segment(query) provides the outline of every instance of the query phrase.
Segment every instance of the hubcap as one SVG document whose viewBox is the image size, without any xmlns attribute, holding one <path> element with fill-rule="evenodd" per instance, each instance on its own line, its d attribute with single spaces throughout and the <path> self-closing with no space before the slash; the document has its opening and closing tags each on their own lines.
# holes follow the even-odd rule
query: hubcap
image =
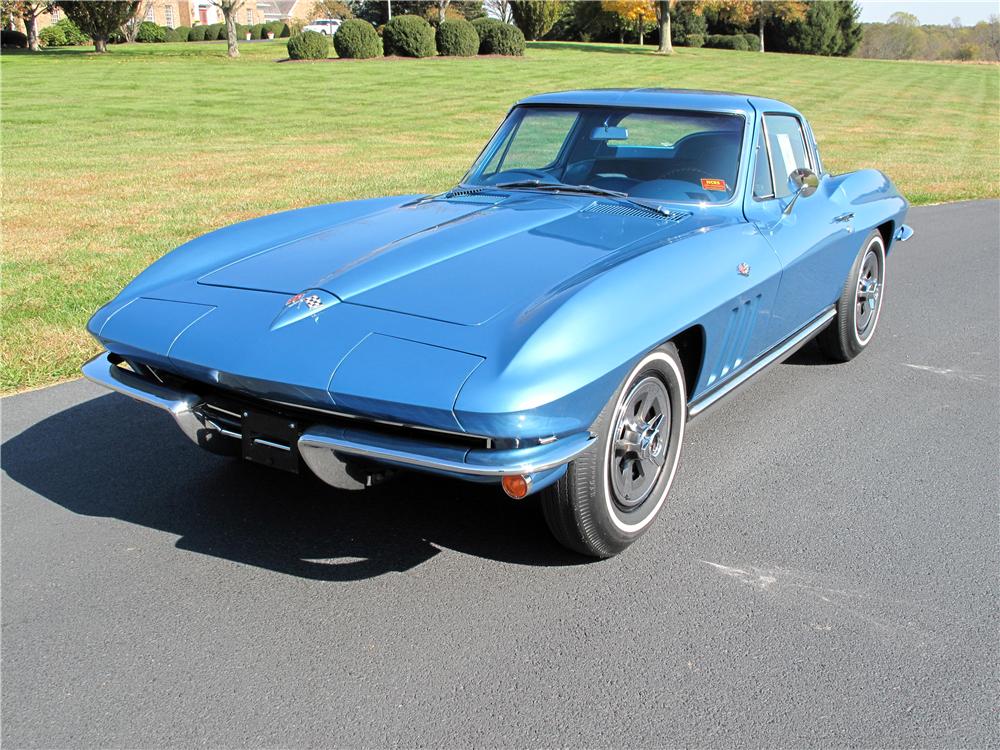
<svg viewBox="0 0 1000 750">
<path fill-rule="evenodd" d="M 616 502 L 625 509 L 632 510 L 647 499 L 660 476 L 668 449 L 670 429 L 670 398 L 662 381 L 657 376 L 648 376 L 635 385 L 624 402 L 615 420 L 609 467 Z"/>
<path fill-rule="evenodd" d="M 855 320 L 858 337 L 863 340 L 873 326 L 876 319 L 881 290 L 879 258 L 875 251 L 871 250 L 865 255 L 860 271 L 858 279 Z"/>
</svg>

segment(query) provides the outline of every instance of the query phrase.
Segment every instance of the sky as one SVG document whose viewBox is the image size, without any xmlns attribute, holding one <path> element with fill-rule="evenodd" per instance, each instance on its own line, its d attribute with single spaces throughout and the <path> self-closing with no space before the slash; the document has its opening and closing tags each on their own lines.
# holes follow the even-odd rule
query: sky
<svg viewBox="0 0 1000 750">
<path fill-rule="evenodd" d="M 891 14 L 900 11 L 911 13 L 917 17 L 922 24 L 950 24 L 953 18 L 959 17 L 963 25 L 970 26 L 980 21 L 988 19 L 991 14 L 1000 14 L 1000 0 L 911 0 L 907 1 L 885 0 L 858 0 L 862 10 L 860 22 L 885 22 Z"/>
</svg>

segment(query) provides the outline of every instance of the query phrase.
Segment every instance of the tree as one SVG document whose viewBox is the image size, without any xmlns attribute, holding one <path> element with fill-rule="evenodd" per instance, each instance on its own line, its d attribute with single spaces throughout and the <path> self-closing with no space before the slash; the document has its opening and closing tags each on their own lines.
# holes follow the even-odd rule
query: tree
<svg viewBox="0 0 1000 750">
<path fill-rule="evenodd" d="M 439 23 L 443 22 L 446 16 L 446 12 L 451 1 L 452 0 L 437 0 L 438 20 Z"/>
<path fill-rule="evenodd" d="M 511 12 L 510 4 L 509 0 L 485 0 L 484 4 L 487 14 L 500 20 L 506 23 L 514 23 L 514 18 Z"/>
<path fill-rule="evenodd" d="M 767 31 L 771 50 L 833 56 L 849 56 L 861 43 L 862 29 L 857 20 L 861 10 L 853 0 L 829 0 L 825 2 L 811 2 L 803 19 L 788 19 L 774 18 L 768 22 Z"/>
<path fill-rule="evenodd" d="M 626 26 L 632 26 L 637 31 L 639 44 L 644 44 L 644 33 L 658 15 L 653 0 L 603 0 L 602 7 L 608 11 L 616 14 Z"/>
<path fill-rule="evenodd" d="M 309 15 L 309 19 L 312 20 L 319 18 L 337 18 L 345 20 L 353 17 L 353 13 L 349 5 L 341 0 L 318 0 L 314 3 Z"/>
<path fill-rule="evenodd" d="M 227 33 L 228 55 L 231 59 L 239 56 L 237 37 L 237 26 L 236 15 L 238 11 L 244 4 L 244 0 L 209 0 L 210 3 L 222 11 L 224 17 Z"/>
<path fill-rule="evenodd" d="M 21 18 L 25 28 L 29 49 L 33 51 L 39 51 L 39 41 L 37 19 L 44 13 L 51 13 L 53 6 L 53 2 L 25 1 L 11 2 L 13 13 Z"/>
<path fill-rule="evenodd" d="M 509 8 L 515 23 L 522 31 L 527 39 L 533 41 L 542 37 L 549 31 L 558 19 L 562 12 L 562 3 L 558 0 L 509 0 Z"/>
<path fill-rule="evenodd" d="M 661 54 L 673 54 L 671 23 L 671 15 L 672 7 L 676 4 L 676 0 L 658 0 L 656 3 L 656 12 L 659 28 L 659 43 L 657 52 Z"/>
<path fill-rule="evenodd" d="M 126 42 L 130 43 L 134 43 L 137 37 L 140 25 L 144 21 L 149 9 L 152 5 L 153 0 L 141 0 L 135 14 L 122 25 L 121 30 Z"/>
<path fill-rule="evenodd" d="M 121 28 L 123 24 L 135 15 L 140 4 L 139 0 L 109 0 L 98 2 L 60 0 L 56 4 L 63 9 L 69 19 L 75 23 L 77 27 L 93 39 L 96 53 L 106 53 L 107 43 L 111 36 Z"/>
<path fill-rule="evenodd" d="M 906 27 L 915 28 L 920 25 L 919 20 L 916 16 L 910 13 L 898 11 L 890 15 L 888 22 L 890 24 L 895 24 Z"/>
<path fill-rule="evenodd" d="M 809 3 L 798 0 L 714 0 L 713 4 L 718 8 L 720 17 L 736 25 L 748 27 L 752 24 L 756 24 L 759 41 L 759 50 L 762 54 L 765 50 L 764 39 L 764 31 L 765 25 L 769 20 L 776 19 L 788 20 L 804 18 Z"/>
<path fill-rule="evenodd" d="M 1000 16 L 994 14 L 990 16 L 989 21 L 983 21 L 976 24 L 974 31 L 979 47 L 986 52 L 991 59 L 1000 61 Z"/>
</svg>

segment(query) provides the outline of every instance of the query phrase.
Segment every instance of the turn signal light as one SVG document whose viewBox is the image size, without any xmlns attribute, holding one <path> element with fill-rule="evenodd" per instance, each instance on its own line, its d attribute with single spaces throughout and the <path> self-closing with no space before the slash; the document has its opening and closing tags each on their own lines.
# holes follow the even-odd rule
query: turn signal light
<svg viewBox="0 0 1000 750">
<path fill-rule="evenodd" d="M 514 499 L 522 499 L 527 495 L 532 481 L 528 475 L 507 475 L 502 477 L 502 486 L 507 495 Z"/>
</svg>

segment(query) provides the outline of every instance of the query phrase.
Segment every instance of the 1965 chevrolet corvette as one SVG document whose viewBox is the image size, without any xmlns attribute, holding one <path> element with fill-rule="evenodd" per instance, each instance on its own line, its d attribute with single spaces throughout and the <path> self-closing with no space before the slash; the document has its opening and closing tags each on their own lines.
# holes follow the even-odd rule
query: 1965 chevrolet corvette
<svg viewBox="0 0 1000 750">
<path fill-rule="evenodd" d="M 206 449 L 291 471 L 309 470 L 331 484 L 346 468 L 371 478 L 401 467 L 498 484 L 514 499 L 539 491 L 547 523 L 560 543 L 590 556 L 618 554 L 646 530 L 662 507 L 676 473 L 687 421 L 815 337 L 832 360 L 848 361 L 868 347 L 878 325 L 890 248 L 913 233 L 903 222 L 908 204 L 883 173 L 869 169 L 836 176 L 824 171 L 812 130 L 796 109 L 777 101 L 736 94 L 646 89 L 580 91 L 533 96 L 515 105 L 459 185 L 441 194 L 389 197 L 316 206 L 247 221 L 194 239 L 152 264 L 89 321 L 88 329 L 107 350 L 82 368 L 87 378 L 170 413 L 187 436 Z"/>
</svg>

